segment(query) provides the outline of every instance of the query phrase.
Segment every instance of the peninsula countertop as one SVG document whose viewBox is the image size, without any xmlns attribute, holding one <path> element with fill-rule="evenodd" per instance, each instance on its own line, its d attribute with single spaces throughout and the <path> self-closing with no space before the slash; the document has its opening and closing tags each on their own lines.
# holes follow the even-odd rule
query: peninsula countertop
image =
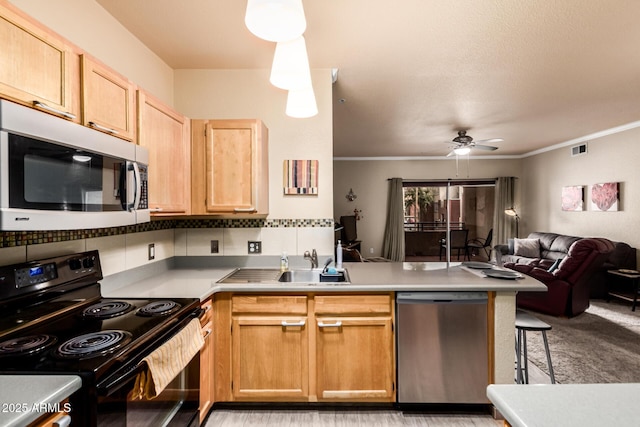
<svg viewBox="0 0 640 427">
<path fill-rule="evenodd" d="M 638 425 L 637 397 L 640 392 L 640 384 L 547 384 L 525 385 L 504 384 L 488 385 L 487 396 L 512 427 L 560 426 L 566 427 L 613 426 L 625 426 Z"/>
<path fill-rule="evenodd" d="M 103 290 L 103 296 L 125 298 L 149 297 L 160 298 L 198 298 L 203 301 L 215 293 L 224 292 L 361 292 L 412 291 L 491 291 L 502 292 L 535 291 L 543 292 L 547 290 L 546 286 L 537 280 L 525 275 L 521 279 L 511 280 L 484 277 L 480 270 L 475 270 L 454 263 L 447 268 L 446 263 L 432 262 L 399 262 L 397 263 L 349 263 L 344 265 L 350 277 L 350 283 L 218 283 L 219 280 L 232 272 L 235 268 L 176 268 L 140 280 L 125 286 Z"/>
<path fill-rule="evenodd" d="M 60 402 L 64 400 L 81 387 L 81 378 L 74 375 L 0 375 L 0 401 L 2 407 L 0 411 L 0 425 L 6 427 L 26 425 L 48 412 Z M 67 412 L 74 408 L 60 405 L 60 411 Z"/>
</svg>

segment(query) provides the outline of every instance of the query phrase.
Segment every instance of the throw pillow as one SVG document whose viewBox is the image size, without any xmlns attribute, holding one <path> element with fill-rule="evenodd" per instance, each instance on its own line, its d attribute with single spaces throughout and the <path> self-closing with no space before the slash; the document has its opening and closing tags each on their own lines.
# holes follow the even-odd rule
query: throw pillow
<svg viewBox="0 0 640 427">
<path fill-rule="evenodd" d="M 514 241 L 514 255 L 519 256 L 530 258 L 540 258 L 540 243 L 539 239 L 520 239 L 516 238 Z"/>
<path fill-rule="evenodd" d="M 556 259 L 552 265 L 551 265 L 547 271 L 550 273 L 553 273 L 558 267 L 562 260 L 562 258 L 558 259 Z"/>
</svg>

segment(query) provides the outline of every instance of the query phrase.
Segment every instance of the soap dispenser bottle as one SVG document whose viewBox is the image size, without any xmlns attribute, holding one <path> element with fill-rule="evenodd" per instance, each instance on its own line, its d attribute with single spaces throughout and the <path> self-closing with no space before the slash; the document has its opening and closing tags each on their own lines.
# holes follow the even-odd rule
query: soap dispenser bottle
<svg viewBox="0 0 640 427">
<path fill-rule="evenodd" d="M 280 261 L 280 269 L 282 272 L 287 271 L 289 267 L 289 263 L 288 256 L 286 252 L 282 252 L 281 258 Z"/>
<path fill-rule="evenodd" d="M 342 241 L 338 240 L 336 248 L 336 267 L 337 271 L 342 269 L 343 255 L 342 247 L 341 242 Z"/>
</svg>

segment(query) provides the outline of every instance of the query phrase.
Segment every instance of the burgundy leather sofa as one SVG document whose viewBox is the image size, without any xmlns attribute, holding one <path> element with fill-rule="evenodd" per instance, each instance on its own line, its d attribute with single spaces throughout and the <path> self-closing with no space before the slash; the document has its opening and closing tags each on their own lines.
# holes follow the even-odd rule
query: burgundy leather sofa
<svg viewBox="0 0 640 427">
<path fill-rule="evenodd" d="M 527 239 L 538 239 L 540 243 L 540 254 L 536 257 L 525 257 L 514 254 L 513 241 L 511 240 L 510 245 L 497 245 L 494 249 L 500 254 L 502 263 L 528 264 L 533 263 L 540 268 L 549 268 L 553 262 L 566 256 L 572 244 L 581 239 L 581 237 L 572 236 L 546 232 L 531 232 Z M 637 265 L 636 249 L 623 242 L 613 242 L 614 248 L 602 265 L 593 272 L 588 280 L 591 298 L 605 299 L 607 295 L 608 284 L 615 283 L 617 279 L 607 274 L 607 270 L 622 269 L 635 270 Z"/>
<path fill-rule="evenodd" d="M 614 243 L 607 239 L 601 238 L 584 238 L 575 240 L 570 246 L 566 254 L 552 272 L 548 271 L 552 263 L 547 259 L 540 259 L 518 264 L 507 262 L 504 266 L 535 278 L 545 284 L 548 288 L 548 292 L 518 292 L 516 299 L 517 307 L 557 316 L 573 317 L 583 312 L 589 307 L 590 291 L 589 282 L 594 273 L 600 269 L 615 247 Z"/>
</svg>

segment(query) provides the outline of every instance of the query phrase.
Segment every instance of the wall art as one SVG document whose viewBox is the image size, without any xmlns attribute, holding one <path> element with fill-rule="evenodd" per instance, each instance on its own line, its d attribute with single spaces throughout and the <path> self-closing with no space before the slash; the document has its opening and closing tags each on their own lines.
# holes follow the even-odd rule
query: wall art
<svg viewBox="0 0 640 427">
<path fill-rule="evenodd" d="M 567 186 L 562 188 L 561 202 L 562 210 L 565 211 L 584 211 L 584 186 Z"/>
<path fill-rule="evenodd" d="M 284 160 L 283 171 L 283 189 L 285 195 L 318 195 L 318 160 Z"/>
<path fill-rule="evenodd" d="M 607 183 L 595 184 L 591 186 L 591 206 L 594 211 L 619 211 L 619 182 L 609 182 Z"/>
</svg>

